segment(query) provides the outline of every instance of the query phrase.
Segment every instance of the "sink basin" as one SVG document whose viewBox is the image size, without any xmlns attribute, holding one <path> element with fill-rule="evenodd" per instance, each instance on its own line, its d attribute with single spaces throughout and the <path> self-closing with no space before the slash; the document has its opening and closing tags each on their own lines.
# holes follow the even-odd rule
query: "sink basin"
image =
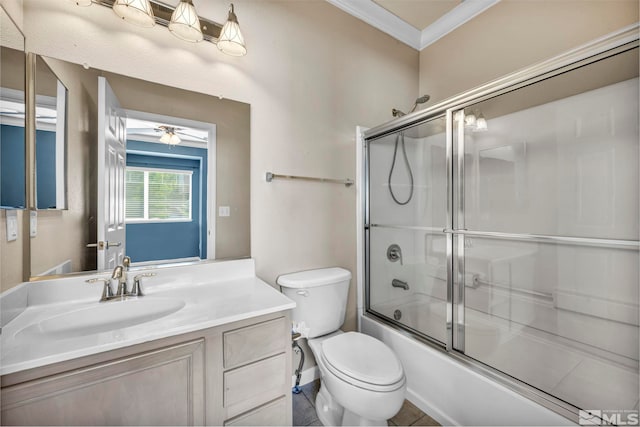
<svg viewBox="0 0 640 427">
<path fill-rule="evenodd" d="M 26 327 L 18 332 L 15 336 L 24 335 L 57 338 L 67 338 L 88 335 L 124 328 L 162 318 L 176 312 L 185 306 L 184 301 L 172 299 L 143 297 L 145 298 L 92 304 L 79 309 L 47 318 Z"/>
</svg>

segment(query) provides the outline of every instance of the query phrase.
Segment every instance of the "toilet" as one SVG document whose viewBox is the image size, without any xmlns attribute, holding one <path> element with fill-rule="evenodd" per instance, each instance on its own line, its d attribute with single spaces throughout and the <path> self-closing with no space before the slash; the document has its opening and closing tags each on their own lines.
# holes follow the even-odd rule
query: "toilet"
<svg viewBox="0 0 640 427">
<path fill-rule="evenodd" d="M 319 420 L 325 425 L 350 425 L 387 426 L 387 420 L 395 415 L 403 404 L 406 388 L 406 379 L 402 365 L 393 351 L 382 342 L 370 336 L 356 332 L 344 332 L 339 329 L 344 322 L 348 292 L 351 275 L 349 271 L 341 268 L 324 268 L 283 275 L 276 279 L 284 294 L 295 301 L 297 305 L 292 314 L 294 325 L 303 322 L 307 330 L 308 343 L 316 359 L 320 371 L 321 387 L 316 399 L 316 409 Z"/>
</svg>

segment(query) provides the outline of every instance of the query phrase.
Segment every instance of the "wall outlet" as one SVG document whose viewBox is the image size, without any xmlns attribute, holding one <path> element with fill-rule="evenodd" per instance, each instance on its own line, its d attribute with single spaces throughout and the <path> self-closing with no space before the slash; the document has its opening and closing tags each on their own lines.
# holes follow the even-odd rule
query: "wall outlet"
<svg viewBox="0 0 640 427">
<path fill-rule="evenodd" d="M 36 237 L 37 235 L 37 211 L 30 211 L 30 237 Z"/>
<path fill-rule="evenodd" d="M 13 241 L 17 240 L 18 234 L 18 229 L 17 212 L 14 210 L 6 210 L 6 225 L 7 241 Z"/>
<path fill-rule="evenodd" d="M 230 207 L 228 206 L 219 206 L 219 217 L 229 217 L 230 215 Z"/>
</svg>

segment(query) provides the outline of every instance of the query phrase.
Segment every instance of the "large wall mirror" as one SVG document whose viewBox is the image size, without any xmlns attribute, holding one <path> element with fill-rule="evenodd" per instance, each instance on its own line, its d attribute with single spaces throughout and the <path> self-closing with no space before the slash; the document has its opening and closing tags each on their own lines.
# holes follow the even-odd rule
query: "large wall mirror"
<svg viewBox="0 0 640 427">
<path fill-rule="evenodd" d="M 217 259 L 250 257 L 249 166 L 250 140 L 250 108 L 248 104 L 184 90 L 126 76 L 85 67 L 54 58 L 37 57 L 36 82 L 46 73 L 47 95 L 56 94 L 55 124 L 64 135 L 48 137 L 61 143 L 60 147 L 52 144 L 47 153 L 39 155 L 37 134 L 35 175 L 40 175 L 40 159 L 46 159 L 50 172 L 50 192 L 42 206 L 38 196 L 38 222 L 37 235 L 31 238 L 31 276 L 35 277 L 114 268 L 125 254 L 132 258 L 133 266 L 153 264 L 158 265 Z M 34 113 L 45 119 L 51 117 L 55 111 L 42 109 Z M 63 172 L 61 182 L 66 182 L 66 188 L 54 186 L 59 171 Z M 56 146 L 61 156 L 56 158 Z"/>
<path fill-rule="evenodd" d="M 35 119 L 36 126 L 35 149 L 35 183 L 36 187 L 35 198 L 35 205 L 38 210 L 45 209 L 66 209 L 66 137 L 67 133 L 66 118 L 67 106 L 66 102 L 67 90 L 65 86 L 48 65 L 44 58 L 36 56 L 35 90 L 36 94 Z"/>
<path fill-rule="evenodd" d="M 0 8 L 0 208 L 13 209 L 23 209 L 26 205 L 25 166 L 25 70 L 24 37 L 4 9 Z"/>
</svg>

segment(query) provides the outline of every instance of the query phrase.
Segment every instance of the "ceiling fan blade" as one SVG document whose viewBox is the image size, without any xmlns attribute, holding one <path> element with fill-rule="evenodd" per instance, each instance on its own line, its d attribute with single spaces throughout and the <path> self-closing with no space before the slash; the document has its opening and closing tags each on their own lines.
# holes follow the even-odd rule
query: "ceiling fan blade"
<svg viewBox="0 0 640 427">
<path fill-rule="evenodd" d="M 191 133 L 185 132 L 176 131 L 176 134 L 178 134 L 182 136 L 197 140 L 202 141 L 204 142 L 208 140 L 208 138 L 190 134 Z"/>
</svg>

